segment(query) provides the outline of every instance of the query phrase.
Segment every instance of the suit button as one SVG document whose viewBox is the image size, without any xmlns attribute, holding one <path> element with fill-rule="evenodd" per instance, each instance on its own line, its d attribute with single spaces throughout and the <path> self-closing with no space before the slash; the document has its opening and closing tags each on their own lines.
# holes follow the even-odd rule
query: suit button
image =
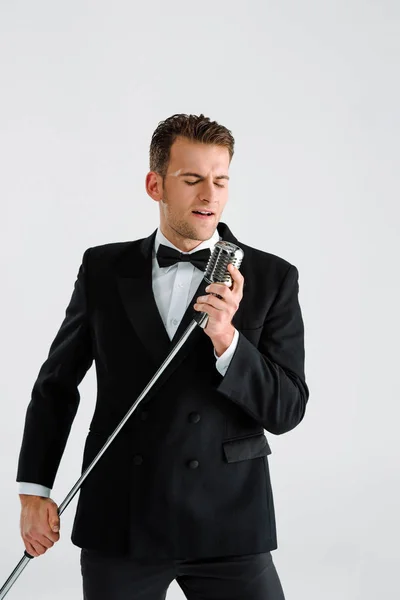
<svg viewBox="0 0 400 600">
<path fill-rule="evenodd" d="M 200 414 L 196 412 L 193 412 L 189 414 L 189 421 L 193 423 L 197 423 L 200 419 L 201 418 Z"/>
<path fill-rule="evenodd" d="M 134 464 L 138 465 L 142 464 L 143 460 L 143 457 L 140 455 L 135 455 L 133 458 L 133 460 Z"/>
<path fill-rule="evenodd" d="M 188 466 L 192 469 L 194 469 L 198 467 L 199 465 L 199 461 L 195 460 L 191 460 L 190 462 L 189 460 Z"/>
<path fill-rule="evenodd" d="M 147 420 L 148 416 L 148 412 L 146 411 L 142 411 L 140 414 L 140 419 L 143 421 Z"/>
</svg>

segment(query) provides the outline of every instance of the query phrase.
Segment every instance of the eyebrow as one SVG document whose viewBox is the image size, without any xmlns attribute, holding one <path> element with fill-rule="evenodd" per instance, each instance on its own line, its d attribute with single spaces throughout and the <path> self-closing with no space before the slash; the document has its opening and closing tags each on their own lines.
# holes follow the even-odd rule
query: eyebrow
<svg viewBox="0 0 400 600">
<path fill-rule="evenodd" d="M 184 172 L 179 175 L 179 177 L 186 176 L 190 176 L 195 177 L 200 179 L 204 179 L 204 177 L 199 174 L 192 172 Z M 214 178 L 216 179 L 224 179 L 229 180 L 229 176 L 225 175 L 219 175 Z"/>
</svg>

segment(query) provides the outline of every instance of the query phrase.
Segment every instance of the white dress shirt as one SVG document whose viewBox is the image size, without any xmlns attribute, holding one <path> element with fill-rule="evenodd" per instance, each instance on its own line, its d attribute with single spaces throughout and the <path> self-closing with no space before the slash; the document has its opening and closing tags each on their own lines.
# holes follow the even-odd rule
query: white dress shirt
<svg viewBox="0 0 400 600">
<path fill-rule="evenodd" d="M 168 267 L 159 267 L 156 255 L 160 243 L 182 252 L 167 239 L 158 228 L 156 233 L 152 259 L 152 283 L 155 300 L 161 317 L 169 337 L 171 341 L 189 304 L 204 276 L 204 272 L 194 266 L 189 262 L 180 262 Z M 216 359 L 216 369 L 224 376 L 237 346 L 239 332 L 235 329 L 234 336 L 231 344 L 219 358 L 214 349 L 214 355 Z M 37 495 L 50 498 L 51 489 L 38 483 L 19 482 L 19 494 Z M 193 251 L 183 254 L 190 254 L 207 247 L 212 252 L 217 241 L 221 239 L 216 228 L 212 237 L 202 242 Z"/>
</svg>

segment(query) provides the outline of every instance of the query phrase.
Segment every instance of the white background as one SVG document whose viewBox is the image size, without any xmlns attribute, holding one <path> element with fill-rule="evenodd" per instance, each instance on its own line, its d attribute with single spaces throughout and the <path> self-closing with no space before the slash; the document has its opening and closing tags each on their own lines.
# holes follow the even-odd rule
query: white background
<svg viewBox="0 0 400 600">
<path fill-rule="evenodd" d="M 399 597 L 399 415 L 398 405 L 399 319 L 399 204 L 400 6 L 397 0 L 321 0 L 163 2 L 103 1 L 2 0 L 0 4 L 0 159 L 1 239 L 0 502 L 0 586 L 21 558 L 24 549 L 19 534 L 19 503 L 15 475 L 25 413 L 34 381 L 63 318 L 84 250 L 91 245 L 148 236 L 158 225 L 158 206 L 144 192 L 151 135 L 160 121 L 177 112 L 205 114 L 231 129 L 237 144 L 231 168 L 230 198 L 222 218 L 240 241 L 288 259 L 299 268 L 300 299 L 306 331 L 306 372 L 310 395 L 306 416 L 300 426 L 284 436 L 267 435 L 272 447 L 270 462 L 277 518 L 279 548 L 272 554 L 288 600 L 391 600 Z M 79 551 L 69 540 L 76 500 L 62 516 L 61 541 L 44 556 L 32 561 L 7 596 L 11 599 L 81 599 Z M 79 476 L 83 443 L 94 405 L 96 384 L 93 366 L 80 387 L 82 400 L 56 481 L 53 497 L 59 504 Z M 174 580 L 167 593 L 168 600 L 185 598 Z"/>
</svg>

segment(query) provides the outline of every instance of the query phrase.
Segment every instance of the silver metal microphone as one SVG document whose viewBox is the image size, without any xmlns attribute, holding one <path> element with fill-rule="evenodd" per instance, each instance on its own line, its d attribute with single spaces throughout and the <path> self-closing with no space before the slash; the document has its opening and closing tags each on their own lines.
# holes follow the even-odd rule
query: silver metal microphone
<svg viewBox="0 0 400 600">
<path fill-rule="evenodd" d="M 244 255 L 243 249 L 232 243 L 220 239 L 216 244 L 205 269 L 204 277 L 208 283 L 222 283 L 231 288 L 232 283 L 232 279 L 227 267 L 230 263 L 239 269 Z"/>
<path fill-rule="evenodd" d="M 239 270 L 244 254 L 243 250 L 236 245 L 228 241 L 220 240 L 216 244 L 208 262 L 204 274 L 204 278 L 207 283 L 222 283 L 228 287 L 232 287 L 232 279 L 227 266 L 232 263 Z M 208 321 L 208 314 L 204 312 L 196 312 L 194 319 L 200 327 L 205 328 Z M 210 293 L 220 298 L 223 298 L 218 294 L 211 292 Z"/>
</svg>

